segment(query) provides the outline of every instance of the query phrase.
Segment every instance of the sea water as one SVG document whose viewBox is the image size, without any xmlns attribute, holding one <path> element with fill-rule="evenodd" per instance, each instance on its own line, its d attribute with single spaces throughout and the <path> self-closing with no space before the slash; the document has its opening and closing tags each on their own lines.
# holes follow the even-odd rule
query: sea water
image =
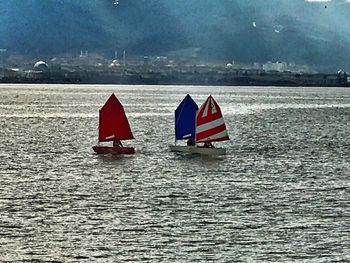
<svg viewBox="0 0 350 263">
<path fill-rule="evenodd" d="M 350 89 L 338 88 L 228 87 L 75 85 L 13 85 L 1 84 L 0 89 L 0 262 L 255 262 L 345 262 L 350 260 L 350 183 Z M 215 144 L 227 149 L 227 156 L 213 158 L 169 152 L 169 144 L 174 143 L 174 110 L 188 92 L 200 106 L 210 93 L 221 107 L 231 141 Z M 97 156 L 91 148 L 97 142 L 98 110 L 113 92 L 124 106 L 136 140 L 125 141 L 124 145 L 136 146 L 137 153 L 132 156 Z"/>
</svg>

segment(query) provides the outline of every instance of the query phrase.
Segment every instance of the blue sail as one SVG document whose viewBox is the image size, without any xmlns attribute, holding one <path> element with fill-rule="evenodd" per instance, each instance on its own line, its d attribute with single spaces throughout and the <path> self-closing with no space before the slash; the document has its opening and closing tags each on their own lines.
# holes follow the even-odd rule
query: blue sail
<svg viewBox="0 0 350 263">
<path fill-rule="evenodd" d="M 198 107 L 194 100 L 193 100 L 189 94 L 187 94 L 185 98 L 183 100 L 179 105 L 175 111 L 175 134 L 176 140 L 180 140 L 194 138 L 195 136 L 195 126 L 196 112 L 198 109 Z"/>
</svg>

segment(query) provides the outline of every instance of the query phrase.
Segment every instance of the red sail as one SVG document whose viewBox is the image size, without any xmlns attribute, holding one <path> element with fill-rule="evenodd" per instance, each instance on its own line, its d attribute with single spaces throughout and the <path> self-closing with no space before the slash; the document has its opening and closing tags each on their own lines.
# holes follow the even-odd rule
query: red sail
<svg viewBox="0 0 350 263">
<path fill-rule="evenodd" d="M 197 112 L 196 121 L 196 142 L 201 142 L 222 141 L 229 140 L 228 134 L 227 132 L 225 123 L 219 106 L 214 99 L 210 95 Z"/>
<path fill-rule="evenodd" d="M 123 107 L 119 101 L 113 93 L 105 104 L 100 110 L 99 115 L 99 141 L 102 142 L 106 141 L 123 140 L 133 139 L 134 138 L 127 118 Z"/>
</svg>

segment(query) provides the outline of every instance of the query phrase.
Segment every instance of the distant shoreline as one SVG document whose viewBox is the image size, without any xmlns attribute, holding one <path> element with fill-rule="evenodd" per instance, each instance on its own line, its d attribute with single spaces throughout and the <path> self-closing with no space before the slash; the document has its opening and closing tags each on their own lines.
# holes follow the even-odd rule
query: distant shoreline
<svg viewBox="0 0 350 263">
<path fill-rule="evenodd" d="M 275 86 L 296 87 L 300 86 L 307 87 L 350 87 L 350 77 L 344 72 L 335 74 L 315 73 L 275 72 L 267 72 L 259 70 L 232 69 L 220 68 L 199 68 L 195 67 L 181 68 L 165 68 L 131 67 L 122 67 L 112 70 L 73 70 L 67 71 L 63 70 L 51 71 L 32 71 L 24 73 L 20 72 L 4 71 L 0 79 L 0 83 L 11 83 L 36 84 L 40 83 L 47 84 L 110 84 L 133 85 L 191 85 L 214 86 Z"/>
</svg>

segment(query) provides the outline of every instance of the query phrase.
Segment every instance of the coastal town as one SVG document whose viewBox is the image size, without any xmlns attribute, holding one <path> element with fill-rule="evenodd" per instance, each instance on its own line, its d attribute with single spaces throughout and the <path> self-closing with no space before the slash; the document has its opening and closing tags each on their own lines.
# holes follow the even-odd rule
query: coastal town
<svg viewBox="0 0 350 263">
<path fill-rule="evenodd" d="M 127 56 L 127 52 L 123 50 L 120 55 L 116 50 L 113 58 L 106 58 L 102 55 L 82 50 L 78 53 L 47 58 L 27 58 L 17 55 L 9 55 L 6 49 L 0 49 L 0 83 L 64 83 L 87 84 L 124 84 L 147 85 L 206 85 L 257 86 L 310 86 L 329 87 L 333 86 L 350 87 L 350 77 L 345 71 L 341 70 L 334 72 L 319 71 L 305 65 L 297 65 L 293 63 L 270 61 L 263 63 L 238 63 L 234 61 L 201 62 L 198 48 L 189 48 L 172 52 L 164 56 Z"/>
</svg>

